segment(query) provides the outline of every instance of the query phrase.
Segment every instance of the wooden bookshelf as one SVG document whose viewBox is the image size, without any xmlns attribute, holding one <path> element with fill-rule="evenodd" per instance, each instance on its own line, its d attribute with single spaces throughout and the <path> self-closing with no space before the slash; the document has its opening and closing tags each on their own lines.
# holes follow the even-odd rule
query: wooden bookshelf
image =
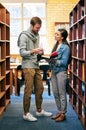
<svg viewBox="0 0 86 130">
<path fill-rule="evenodd" d="M 76 112 L 84 127 L 86 130 L 86 0 L 79 0 L 79 1 L 75 6 L 70 13 L 70 44 L 72 52 L 72 61 L 70 67 L 70 83 L 69 81 L 70 89 L 70 94 L 69 98 L 72 105 Z"/>
<path fill-rule="evenodd" d="M 10 14 L 6 8 L 0 3 L 0 117 L 4 111 L 5 109 L 6 111 L 6 108 L 10 101 Z"/>
</svg>

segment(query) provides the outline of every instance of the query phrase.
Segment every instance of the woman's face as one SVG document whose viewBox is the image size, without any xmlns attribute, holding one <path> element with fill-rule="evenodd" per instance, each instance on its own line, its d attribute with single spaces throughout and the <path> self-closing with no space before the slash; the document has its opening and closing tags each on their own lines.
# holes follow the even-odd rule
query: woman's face
<svg viewBox="0 0 86 130">
<path fill-rule="evenodd" d="M 55 34 L 55 39 L 58 43 L 62 43 L 63 36 L 62 38 L 61 33 L 60 30 L 59 32 L 58 30 Z"/>
</svg>

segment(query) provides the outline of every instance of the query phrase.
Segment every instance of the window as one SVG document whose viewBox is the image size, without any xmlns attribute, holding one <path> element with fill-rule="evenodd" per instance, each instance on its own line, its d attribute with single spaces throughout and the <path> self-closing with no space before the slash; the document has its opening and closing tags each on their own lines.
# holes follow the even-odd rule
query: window
<svg viewBox="0 0 86 130">
<path fill-rule="evenodd" d="M 41 4 L 37 3 L 7 3 L 5 4 L 4 4 L 10 13 L 10 50 L 11 52 L 9 53 L 14 54 L 19 54 L 19 50 L 17 46 L 17 41 L 18 37 L 21 32 L 21 31 L 26 30 L 29 28 L 29 22 L 31 17 L 36 16 L 40 17 L 42 20 L 42 27 L 39 33 L 40 33 L 40 41 L 43 47 L 45 47 L 45 45 L 45 43 L 47 48 L 46 38 L 46 15 L 45 11 L 46 13 L 45 3 L 39 3 Z M 46 48 L 44 48 L 44 49 L 45 50 Z M 43 44 L 42 42 L 43 40 Z"/>
<path fill-rule="evenodd" d="M 24 8 L 24 18 L 30 17 L 28 18 L 30 18 L 34 16 L 42 17 L 45 18 L 45 4 L 43 3 L 38 4 L 40 3 L 25 3 L 23 4 Z"/>
</svg>

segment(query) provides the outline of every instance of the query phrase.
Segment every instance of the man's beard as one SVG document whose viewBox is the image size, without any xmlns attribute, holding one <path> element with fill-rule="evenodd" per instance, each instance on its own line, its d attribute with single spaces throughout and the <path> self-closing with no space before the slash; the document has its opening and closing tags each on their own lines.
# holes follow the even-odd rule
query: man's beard
<svg viewBox="0 0 86 130">
<path fill-rule="evenodd" d="M 32 31 L 36 36 L 38 33 L 37 31 L 36 33 L 33 29 Z"/>
</svg>

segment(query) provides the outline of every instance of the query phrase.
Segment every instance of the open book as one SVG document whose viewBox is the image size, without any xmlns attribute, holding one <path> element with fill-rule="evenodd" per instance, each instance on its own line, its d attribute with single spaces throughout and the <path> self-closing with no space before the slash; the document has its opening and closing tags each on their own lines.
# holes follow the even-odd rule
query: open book
<svg viewBox="0 0 86 130">
<path fill-rule="evenodd" d="M 43 59 L 48 60 L 50 59 L 50 56 L 42 56 L 38 54 L 37 57 L 38 62 L 39 61 Z"/>
<path fill-rule="evenodd" d="M 46 56 L 40 55 L 38 53 L 37 57 L 38 61 L 43 60 L 41 59 L 49 60 L 58 56 L 58 52 L 54 51 L 56 52 L 54 52 L 49 56 L 50 55 Z"/>
</svg>

